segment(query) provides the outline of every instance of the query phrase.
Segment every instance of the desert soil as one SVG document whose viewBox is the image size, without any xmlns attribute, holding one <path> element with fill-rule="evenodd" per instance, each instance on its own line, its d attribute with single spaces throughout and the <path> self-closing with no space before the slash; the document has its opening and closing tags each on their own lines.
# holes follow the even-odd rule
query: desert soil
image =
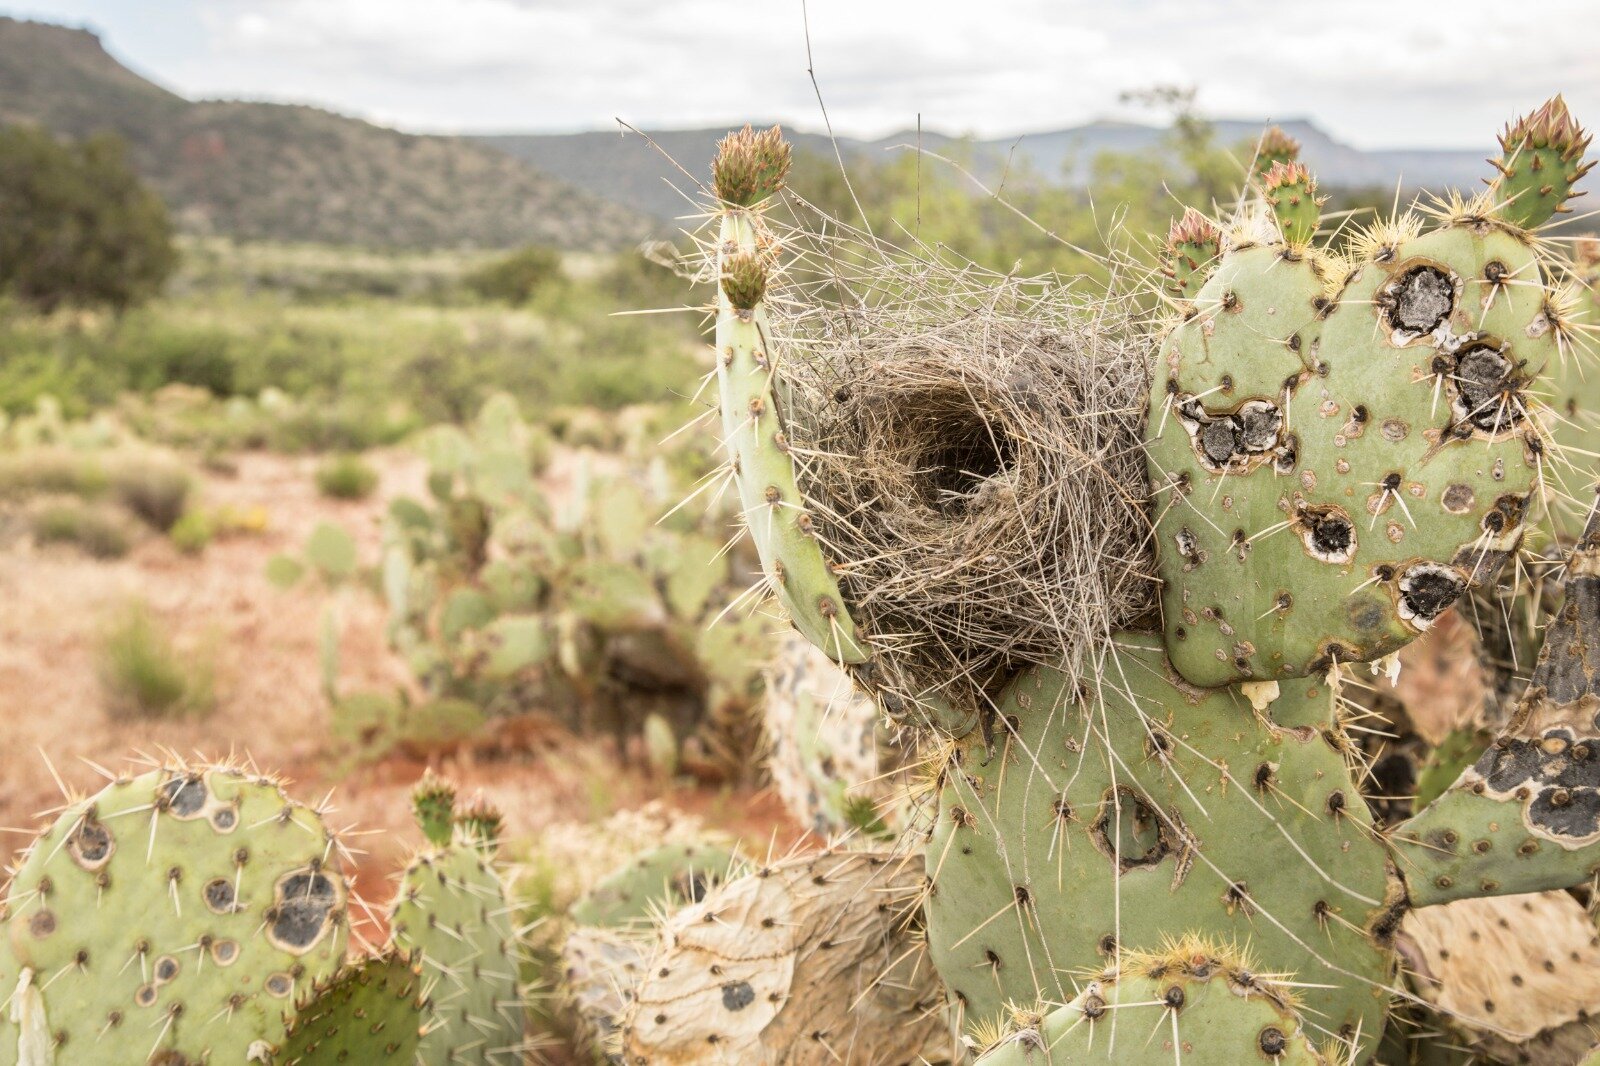
<svg viewBox="0 0 1600 1066">
<path fill-rule="evenodd" d="M 339 598 L 342 623 L 340 690 L 397 689 L 411 684 L 406 667 L 385 645 L 383 604 L 360 587 L 333 593 L 310 578 L 285 591 L 266 581 L 265 563 L 279 552 L 298 553 L 318 521 L 335 521 L 356 537 L 363 566 L 377 563 L 384 510 L 395 495 L 425 496 L 425 467 L 413 455 L 391 450 L 368 455 L 381 477 L 379 489 L 367 501 L 343 502 L 321 498 L 313 484 L 317 459 L 248 453 L 237 456 L 234 472 L 201 474 L 200 501 L 205 506 L 265 507 L 269 520 L 265 532 L 216 540 L 198 557 L 184 556 L 163 537 L 150 536 L 122 560 L 97 563 L 70 547 L 35 548 L 26 536 L 10 538 L 0 559 L 0 717 L 8 733 L 0 754 L 0 858 L 11 854 L 68 791 L 90 793 L 102 783 L 101 769 L 122 770 L 169 751 L 188 758 L 234 756 L 284 775 L 294 796 L 313 804 L 327 795 L 331 824 L 354 829 L 350 838 L 361 853 L 357 890 L 379 904 L 392 894 L 387 880 L 420 841 L 409 818 L 409 790 L 428 763 L 457 780 L 466 796 L 479 792 L 505 809 L 510 838 L 535 842 L 546 824 L 590 820 L 658 797 L 763 846 L 776 837 L 780 847 L 796 838 L 771 793 L 653 780 L 641 770 L 621 765 L 603 748 L 531 721 L 489 737 L 479 746 L 358 765 L 333 746 L 319 673 L 318 618 L 330 594 Z M 110 716 L 96 670 L 96 647 L 109 619 L 134 598 L 145 600 L 181 649 L 215 659 L 217 706 L 205 718 L 183 721 L 124 720 Z M 557 491 L 571 464 L 558 462 L 550 473 Z"/>
</svg>

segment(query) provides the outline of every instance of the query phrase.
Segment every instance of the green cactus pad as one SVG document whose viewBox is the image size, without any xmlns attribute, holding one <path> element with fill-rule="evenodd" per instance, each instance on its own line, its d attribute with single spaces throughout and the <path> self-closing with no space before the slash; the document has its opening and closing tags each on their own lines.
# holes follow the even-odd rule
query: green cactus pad
<svg viewBox="0 0 1600 1066">
<path fill-rule="evenodd" d="M 292 802 L 274 781 L 227 766 L 171 766 L 115 782 L 90 799 L 73 802 L 29 849 L 8 891 L 6 933 L 10 951 L 30 976 L 26 988 L 11 982 L 20 1000 L 23 1036 L 48 1034 L 55 1066 L 161 1063 L 244 1062 L 249 1054 L 282 1042 L 285 1017 L 296 999 L 336 972 L 345 955 L 347 887 L 337 867 L 339 846 L 316 812 Z"/>
<path fill-rule="evenodd" d="M 938 815 L 924 854 L 933 889 L 926 905 L 931 958 L 964 1010 L 968 1031 L 997 1021 L 1008 1003 L 1065 1002 L 1075 995 L 1073 975 L 1115 964 L 1120 951 L 1158 951 L 1168 939 L 1190 934 L 1250 946 L 1272 972 L 1296 974 L 1318 1039 L 1372 1043 L 1381 1029 L 1391 962 L 1387 946 L 1400 910 L 1398 883 L 1386 874 L 1387 854 L 1356 785 L 1327 684 L 1307 679 L 1235 689 L 1198 690 L 1187 685 L 1167 666 L 1156 637 L 1120 635 L 1100 666 L 1097 683 L 1079 697 L 1056 671 L 1035 670 L 1018 678 L 1003 696 L 999 710 L 1010 728 L 990 758 L 977 737 L 959 745 L 943 775 Z"/>
<path fill-rule="evenodd" d="M 389 1061 L 401 1066 L 414 1065 L 428 1019 L 429 1005 L 424 993 L 421 967 L 400 953 L 390 952 L 351 964 L 326 982 L 320 982 L 297 1006 L 282 1048 L 272 1059 L 273 1066 L 324 1066 L 374 1064 Z"/>
<path fill-rule="evenodd" d="M 1510 279 L 1540 277 L 1534 253 L 1517 235 L 1494 222 L 1463 218 L 1420 238 L 1403 229 L 1374 237 L 1334 303 L 1317 281 L 1338 282 L 1339 267 L 1318 260 L 1272 245 L 1230 251 L 1196 299 L 1197 313 L 1172 332 L 1158 365 L 1148 430 L 1169 655 L 1184 678 L 1201 685 L 1302 676 L 1341 662 L 1373 660 L 1408 643 L 1470 586 L 1491 577 L 1520 540 L 1526 501 L 1546 451 L 1529 385 L 1556 352 L 1549 331 L 1540 332 L 1544 295 L 1538 284 L 1511 284 Z"/>
<path fill-rule="evenodd" d="M 519 1062 L 524 1042 L 525 1010 L 519 986 L 515 935 L 502 881 L 488 858 L 474 845 L 458 838 L 450 847 L 422 852 L 407 866 L 390 917 L 393 943 L 403 951 L 419 952 L 436 1017 L 422 1041 L 418 1061 L 425 1066 L 468 1064 L 507 1066 Z"/>
<path fill-rule="evenodd" d="M 812 520 L 799 487 L 772 380 L 773 350 L 764 307 L 757 301 L 744 308 L 736 307 L 726 285 L 719 285 L 715 346 L 724 443 L 733 460 L 746 525 L 756 545 L 767 578 L 797 628 L 838 662 L 857 663 L 869 658 L 842 598 L 835 576 L 812 529 Z M 758 221 L 748 210 L 728 210 L 722 216 L 719 240 L 718 274 L 722 276 L 726 265 L 758 254 Z"/>
<path fill-rule="evenodd" d="M 1316 195 L 1316 181 L 1308 169 L 1300 163 L 1275 163 L 1259 180 L 1262 196 L 1275 218 L 1284 242 L 1292 248 L 1302 248 L 1309 244 L 1316 232 L 1323 200 Z"/>
<path fill-rule="evenodd" d="M 1163 274 L 1168 278 L 1167 291 L 1179 301 L 1191 302 L 1206 280 L 1221 253 L 1221 235 L 1216 226 L 1193 208 L 1187 208 L 1181 218 L 1171 225 L 1163 257 Z"/>
<path fill-rule="evenodd" d="M 1600 870 L 1600 729 L 1595 720 L 1600 701 L 1600 515 L 1595 515 L 1568 561 L 1562 607 L 1548 624 L 1529 686 L 1508 728 L 1434 803 L 1398 828 L 1394 836 L 1413 905 L 1422 906 L 1468 897 L 1563 889 L 1592 880 Z"/>
<path fill-rule="evenodd" d="M 647 923 L 685 904 L 699 902 L 708 890 L 726 879 L 738 861 L 734 851 L 720 847 L 689 844 L 670 844 L 637 857 L 626 866 L 605 877 L 571 907 L 569 915 L 577 926 L 615 928 Z"/>
<path fill-rule="evenodd" d="M 1503 155 L 1496 165 L 1500 175 L 1492 190 L 1499 216 L 1525 229 L 1537 228 L 1557 213 L 1571 210 L 1565 205 L 1578 181 L 1594 164 L 1584 162 L 1581 157 L 1591 138 L 1573 119 L 1562 97 L 1558 94 L 1532 113 L 1509 125 L 1500 138 Z"/>
<path fill-rule="evenodd" d="M 1579 276 L 1569 298 L 1550 300 L 1547 315 L 1559 332 L 1559 356 L 1547 368 L 1549 404 L 1555 414 L 1551 432 L 1558 450 L 1566 449 L 1566 458 L 1554 456 L 1545 469 L 1549 487 L 1551 531 L 1568 540 L 1580 535 L 1600 488 L 1600 475 L 1594 456 L 1600 452 L 1600 342 L 1594 338 L 1600 327 L 1600 241 L 1592 241 L 1579 247 Z"/>
<path fill-rule="evenodd" d="M 1259 972 L 1252 963 L 1230 951 L 1214 949 L 1198 941 L 1185 941 L 1160 954 L 1126 961 L 1122 969 L 1092 981 L 1071 1001 L 1046 1015 L 1023 1011 L 1022 1022 L 977 1060 L 976 1066 L 1047 1066 L 1051 1064 L 1115 1063 L 1119 1066 L 1240 1066 L 1249 1062 L 1275 1066 L 1331 1066 L 1335 1061 L 1320 1054 L 1298 1015 L 1294 989 Z"/>
</svg>

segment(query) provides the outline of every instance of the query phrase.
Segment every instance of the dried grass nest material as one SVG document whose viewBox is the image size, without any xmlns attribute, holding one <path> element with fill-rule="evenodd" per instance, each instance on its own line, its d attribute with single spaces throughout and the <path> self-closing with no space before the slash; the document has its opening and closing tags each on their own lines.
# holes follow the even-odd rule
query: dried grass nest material
<svg viewBox="0 0 1600 1066">
<path fill-rule="evenodd" d="M 873 681 L 884 693 L 914 703 L 935 695 L 959 707 L 983 707 L 1007 677 L 1031 663 L 1076 671 L 1086 649 L 1153 610 L 1156 586 L 1142 439 L 1152 342 L 1133 293 L 1066 279 L 1001 276 L 930 253 L 891 254 L 859 238 L 849 238 L 850 265 L 821 239 L 785 234 L 785 245 L 802 244 L 801 257 L 768 290 L 779 397 L 804 493 L 851 610 L 875 649 Z"/>
</svg>

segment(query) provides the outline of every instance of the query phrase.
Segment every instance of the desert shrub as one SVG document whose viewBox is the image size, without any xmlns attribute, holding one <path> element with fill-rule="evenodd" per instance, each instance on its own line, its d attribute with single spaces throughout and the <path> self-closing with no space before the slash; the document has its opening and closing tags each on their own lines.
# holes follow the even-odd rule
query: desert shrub
<svg viewBox="0 0 1600 1066">
<path fill-rule="evenodd" d="M 175 522 L 168 532 L 169 539 L 177 550 L 187 555 L 198 555 L 208 546 L 214 535 L 214 525 L 210 516 L 202 510 L 190 510 Z"/>
<path fill-rule="evenodd" d="M 36 545 L 71 544 L 95 559 L 116 559 L 127 554 L 133 542 L 124 517 L 113 508 L 71 500 L 63 500 L 46 504 L 31 515 L 31 531 Z"/>
<path fill-rule="evenodd" d="M 378 484 L 378 472 L 358 455 L 341 454 L 323 462 L 316 470 L 315 479 L 318 490 L 323 496 L 341 500 L 359 500 L 370 496 Z"/>
<path fill-rule="evenodd" d="M 216 708 L 214 673 L 208 656 L 182 653 L 158 624 L 148 606 L 138 600 L 126 604 L 104 629 L 98 651 L 97 671 L 110 715 L 120 718 L 188 718 L 204 716 Z"/>
<path fill-rule="evenodd" d="M 0 498 L 21 499 L 37 494 L 69 495 L 89 499 L 101 496 L 109 485 L 108 476 L 102 463 L 97 458 L 62 449 L 36 449 L 0 456 Z"/>
<path fill-rule="evenodd" d="M 117 501 L 150 527 L 162 533 L 169 531 L 185 512 L 193 483 L 188 473 L 171 462 L 141 458 L 126 461 L 113 470 L 111 477 L 112 489 Z"/>
<path fill-rule="evenodd" d="M 555 249 L 539 246 L 527 246 L 489 263 L 467 275 L 464 280 L 467 287 L 485 299 L 500 300 L 515 304 L 525 303 L 537 293 L 564 280 L 560 253 Z"/>
</svg>

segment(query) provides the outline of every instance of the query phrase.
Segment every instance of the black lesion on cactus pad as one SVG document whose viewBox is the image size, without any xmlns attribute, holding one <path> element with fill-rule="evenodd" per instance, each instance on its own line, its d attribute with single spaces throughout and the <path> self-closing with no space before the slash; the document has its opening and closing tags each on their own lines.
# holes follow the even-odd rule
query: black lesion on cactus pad
<svg viewBox="0 0 1600 1066">
<path fill-rule="evenodd" d="M 755 993 L 753 988 L 748 982 L 740 981 L 722 985 L 721 997 L 724 1008 L 733 1012 L 739 1011 L 750 1005 L 755 1000 Z"/>
<path fill-rule="evenodd" d="M 1464 348 L 1456 354 L 1449 381 L 1456 392 L 1451 411 L 1457 423 L 1466 423 L 1483 432 L 1494 434 L 1508 431 L 1524 420 L 1526 409 L 1520 390 L 1524 383 L 1517 367 L 1506 357 L 1503 347 L 1491 341 L 1481 341 Z"/>
<path fill-rule="evenodd" d="M 1181 399 L 1176 408 L 1178 417 L 1191 435 L 1196 452 L 1203 465 L 1212 472 L 1248 468 L 1252 460 L 1279 449 L 1283 422 L 1282 410 L 1275 404 L 1263 399 L 1246 400 L 1232 412 L 1210 413 L 1197 398 L 1190 396 Z"/>
<path fill-rule="evenodd" d="M 1565 727 L 1548 730 L 1536 739 L 1504 737 L 1488 749 L 1473 768 L 1487 789 L 1494 793 L 1528 799 L 1527 818 L 1531 826 L 1552 835 L 1580 839 L 1600 834 L 1600 755 L 1595 738 L 1581 738 Z"/>
<path fill-rule="evenodd" d="M 86 813 L 67 841 L 67 848 L 75 863 L 84 869 L 94 871 L 104 866 L 114 851 L 115 841 L 108 829 L 90 812 Z"/>
<path fill-rule="evenodd" d="M 273 906 L 268 912 L 269 938 L 275 946 L 292 953 L 303 953 L 315 945 L 330 925 L 333 913 L 339 902 L 339 892 L 335 883 L 319 870 L 309 868 L 288 874 L 279 881 Z"/>
<path fill-rule="evenodd" d="M 158 806 L 178 818 L 191 818 L 197 816 L 205 806 L 208 799 L 208 793 L 203 777 L 197 773 L 172 777 L 160 787 Z"/>
<path fill-rule="evenodd" d="M 1376 300 L 1391 331 L 1404 335 L 1408 339 L 1431 335 L 1449 316 L 1455 304 L 1455 283 L 1448 273 L 1434 266 L 1420 265 L 1403 272 L 1379 291 Z"/>
<path fill-rule="evenodd" d="M 1453 604 L 1466 590 L 1468 581 L 1454 568 L 1426 562 L 1413 565 L 1402 573 L 1398 582 L 1400 616 L 1420 628 L 1425 628 Z"/>
<path fill-rule="evenodd" d="M 1307 551 L 1319 560 L 1336 563 L 1347 563 L 1355 554 L 1357 543 L 1355 527 L 1348 514 L 1337 506 L 1302 504 L 1295 513 L 1293 523 Z"/>
</svg>

